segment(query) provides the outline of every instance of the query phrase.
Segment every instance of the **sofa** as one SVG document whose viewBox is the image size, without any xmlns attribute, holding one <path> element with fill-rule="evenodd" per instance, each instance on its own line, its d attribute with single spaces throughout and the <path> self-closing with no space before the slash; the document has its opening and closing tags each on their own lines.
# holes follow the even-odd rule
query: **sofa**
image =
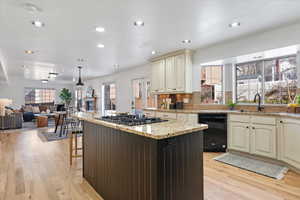
<svg viewBox="0 0 300 200">
<path fill-rule="evenodd" d="M 50 104 L 35 104 L 22 106 L 21 110 L 23 114 L 23 118 L 24 122 L 30 122 L 35 118 L 34 115 L 35 114 L 45 113 L 48 112 L 52 113 L 52 112 L 56 111 L 56 106 L 52 103 L 48 103 Z"/>
<path fill-rule="evenodd" d="M 0 116 L 0 130 L 11 129 L 17 129 L 22 128 L 22 124 L 23 120 L 22 117 L 22 113 L 20 112 L 16 113 L 12 113 L 4 116 Z"/>
</svg>

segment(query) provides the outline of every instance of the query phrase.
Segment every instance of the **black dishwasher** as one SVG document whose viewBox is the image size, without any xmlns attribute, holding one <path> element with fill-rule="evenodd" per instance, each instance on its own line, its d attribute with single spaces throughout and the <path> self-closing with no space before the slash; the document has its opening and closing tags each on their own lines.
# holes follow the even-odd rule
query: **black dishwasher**
<svg viewBox="0 0 300 200">
<path fill-rule="evenodd" d="M 204 131 L 204 140 L 203 138 L 204 144 L 204 152 L 225 152 L 227 147 L 227 114 L 225 113 L 199 113 L 198 116 L 198 121 L 199 123 L 203 123 L 208 125 L 208 129 Z"/>
</svg>

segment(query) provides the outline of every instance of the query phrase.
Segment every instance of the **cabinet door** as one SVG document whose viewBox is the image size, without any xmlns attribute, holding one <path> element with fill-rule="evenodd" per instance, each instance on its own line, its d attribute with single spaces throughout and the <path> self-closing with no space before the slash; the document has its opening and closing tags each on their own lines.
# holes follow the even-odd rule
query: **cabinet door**
<svg viewBox="0 0 300 200">
<path fill-rule="evenodd" d="M 279 134 L 280 137 L 279 142 L 281 148 L 280 149 L 281 160 L 282 160 L 300 169 L 300 120 L 286 119 L 282 121 L 282 126 L 281 130 Z"/>
<path fill-rule="evenodd" d="M 229 125 L 229 132 L 228 137 L 229 145 L 228 143 L 229 149 L 245 152 L 250 152 L 250 130 L 249 125 L 248 123 L 230 122 Z"/>
<path fill-rule="evenodd" d="M 151 64 L 151 71 L 152 69 L 151 76 L 151 91 L 154 92 L 158 92 L 159 90 L 159 83 L 158 79 L 159 69 L 159 62 L 155 62 Z"/>
<path fill-rule="evenodd" d="M 185 113 L 177 113 L 177 120 L 182 121 L 188 121 L 189 119 L 189 115 Z"/>
<path fill-rule="evenodd" d="M 166 89 L 168 92 L 172 92 L 176 91 L 176 70 L 175 66 L 174 57 L 170 57 L 166 59 L 165 63 L 166 71 Z"/>
<path fill-rule="evenodd" d="M 152 84 L 151 89 L 152 87 L 152 92 L 164 92 L 165 88 L 165 64 L 164 60 L 158 60 L 160 61 L 153 62 L 152 65 L 152 72 L 151 76 Z"/>
<path fill-rule="evenodd" d="M 276 142 L 276 126 L 272 125 L 253 124 L 251 128 L 252 129 L 251 134 L 251 153 L 254 154 L 272 158 L 276 158 L 277 157 L 277 153 L 276 148 L 277 147 Z"/>
<path fill-rule="evenodd" d="M 175 59 L 174 57 L 176 76 L 175 74 L 176 80 L 176 91 L 184 91 L 185 89 L 185 59 L 185 55 L 183 54 L 181 55 L 175 56 Z"/>
</svg>

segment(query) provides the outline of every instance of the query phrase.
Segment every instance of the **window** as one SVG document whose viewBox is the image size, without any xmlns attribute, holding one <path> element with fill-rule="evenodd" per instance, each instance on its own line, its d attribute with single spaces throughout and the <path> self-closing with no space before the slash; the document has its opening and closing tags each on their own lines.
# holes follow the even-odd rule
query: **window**
<svg viewBox="0 0 300 200">
<path fill-rule="evenodd" d="M 156 95 L 153 95 L 151 92 L 151 83 L 149 80 L 142 78 L 140 79 L 136 79 L 132 80 L 132 88 L 133 92 L 132 105 L 132 109 L 134 109 L 133 111 L 137 113 L 142 112 L 142 109 L 145 107 L 149 108 L 154 107 L 156 107 Z"/>
<path fill-rule="evenodd" d="M 116 109 L 116 87 L 115 83 L 111 83 L 109 84 L 104 84 L 102 88 L 103 94 L 102 92 L 103 96 L 102 103 L 103 101 L 102 108 L 103 110 L 105 115 L 113 113 Z"/>
<path fill-rule="evenodd" d="M 264 69 L 264 75 L 265 73 L 264 79 L 265 83 L 264 84 L 265 95 L 264 96 L 264 100 L 266 104 L 287 104 L 293 101 L 295 97 L 297 88 L 297 77 L 296 62 L 296 58 L 294 55 L 293 57 L 281 58 L 277 59 L 273 59 L 265 62 Z"/>
<path fill-rule="evenodd" d="M 296 60 L 296 56 L 288 56 L 288 57 L 269 59 L 270 60 L 257 61 L 249 63 L 241 64 L 236 64 L 236 95 L 237 93 L 236 99 L 238 103 L 253 103 L 255 94 L 258 93 L 262 95 L 265 104 L 287 104 L 290 102 L 292 102 L 295 97 L 297 88 L 297 77 Z"/>
<path fill-rule="evenodd" d="M 147 100 L 146 105 L 147 108 L 156 108 L 157 104 L 157 95 L 155 95 L 152 93 L 151 92 L 151 83 L 148 79 L 146 82 L 146 96 Z"/>
<path fill-rule="evenodd" d="M 144 86 L 143 88 L 144 79 L 134 79 L 136 80 L 132 80 L 133 99 L 132 106 L 132 110 L 133 108 L 136 112 L 138 111 L 142 111 L 144 105 L 143 100 Z"/>
<path fill-rule="evenodd" d="M 223 102 L 223 97 L 222 76 L 222 71 L 223 67 L 222 65 L 219 65 L 215 66 L 202 66 L 201 71 L 201 103 L 214 104 L 222 104 Z"/>
<path fill-rule="evenodd" d="M 25 104 L 36 104 L 47 103 L 51 103 L 55 101 L 55 94 L 56 90 L 55 89 L 43 88 L 25 88 Z"/>
<path fill-rule="evenodd" d="M 253 102 L 256 93 L 262 93 L 262 70 L 263 62 L 250 62 L 252 63 L 240 64 L 236 65 L 236 72 L 237 88 L 236 86 L 237 102 L 240 103 L 248 103 Z"/>
</svg>

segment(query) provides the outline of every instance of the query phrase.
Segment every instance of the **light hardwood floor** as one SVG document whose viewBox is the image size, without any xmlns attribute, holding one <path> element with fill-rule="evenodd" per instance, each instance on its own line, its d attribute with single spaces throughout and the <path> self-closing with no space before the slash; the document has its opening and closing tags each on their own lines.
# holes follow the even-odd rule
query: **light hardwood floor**
<svg viewBox="0 0 300 200">
<path fill-rule="evenodd" d="M 68 140 L 57 141 L 53 142 L 44 142 L 40 139 L 38 131 L 34 130 L 33 131 L 8 133 L 0 133 L 0 200 L 25 200 L 29 199 L 38 200 L 99 200 L 101 199 L 97 194 L 82 177 L 82 160 L 78 159 L 72 168 L 69 167 Z M 284 179 L 279 181 L 252 173 L 217 162 L 211 159 L 220 154 L 214 153 L 205 153 L 204 171 L 205 175 L 205 200 L 300 200 L 300 175 L 293 172 L 289 172 Z"/>
</svg>

